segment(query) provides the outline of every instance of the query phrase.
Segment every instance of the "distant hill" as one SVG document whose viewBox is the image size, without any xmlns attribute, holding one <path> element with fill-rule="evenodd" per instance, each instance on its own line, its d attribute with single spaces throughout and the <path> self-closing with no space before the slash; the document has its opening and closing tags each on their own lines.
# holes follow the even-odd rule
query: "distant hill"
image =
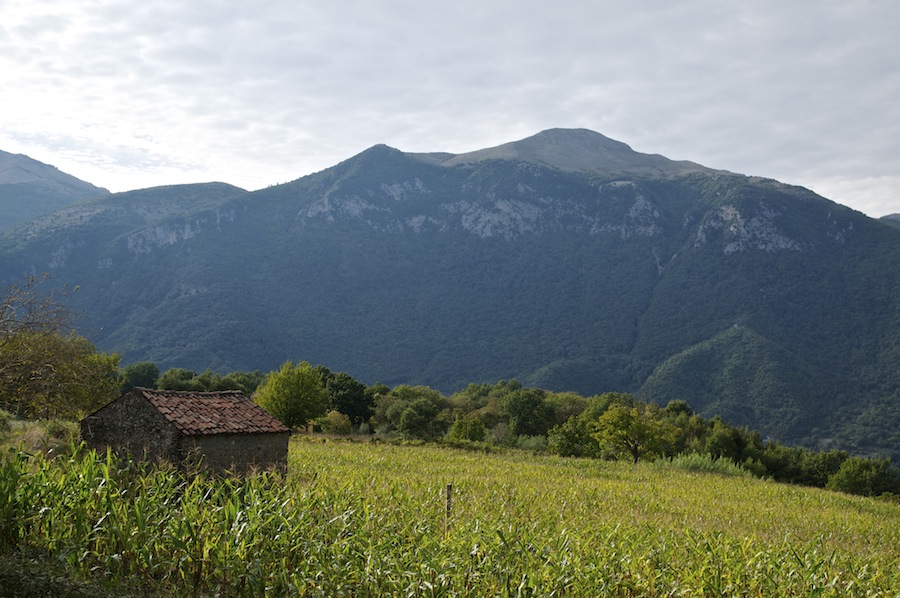
<svg viewBox="0 0 900 598">
<path fill-rule="evenodd" d="M 289 183 L 250 193 L 222 184 L 165 187 L 108 196 L 39 218 L 0 237 L 0 279 L 11 282 L 24 273 L 52 271 L 57 282 L 80 286 L 75 300 L 87 316 L 85 333 L 104 349 L 122 351 L 126 361 L 153 360 L 163 369 L 175 366 L 219 371 L 273 369 L 286 360 L 305 360 L 347 372 L 366 382 L 426 384 L 449 393 L 471 382 L 516 378 L 525 384 L 589 394 L 622 389 L 660 403 L 682 398 L 704 416 L 719 415 L 789 443 L 900 455 L 900 230 L 798 187 L 635 152 L 626 145 L 590 131 L 557 129 L 495 148 L 464 154 L 410 154 L 378 145 L 331 168 Z"/>
<path fill-rule="evenodd" d="M 32 159 L 27 156 L 0 151 L 0 230 L 5 229 L 72 204 L 82 200 L 108 195 L 110 191 L 95 186 L 60 171 L 54 167 Z"/>
<path fill-rule="evenodd" d="M 900 228 L 900 214 L 892 214 L 881 217 L 879 220 L 889 225 L 894 226 Z"/>
</svg>

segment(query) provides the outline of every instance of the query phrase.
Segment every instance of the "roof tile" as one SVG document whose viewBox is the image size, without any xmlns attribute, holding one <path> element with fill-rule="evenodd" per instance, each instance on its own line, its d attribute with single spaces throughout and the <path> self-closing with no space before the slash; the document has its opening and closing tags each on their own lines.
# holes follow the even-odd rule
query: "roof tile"
<svg viewBox="0 0 900 598">
<path fill-rule="evenodd" d="M 206 392 L 158 390 L 136 387 L 129 391 L 144 398 L 153 406 L 184 435 L 242 434 L 259 433 L 282 433 L 291 430 L 239 391 L 228 391 Z"/>
</svg>

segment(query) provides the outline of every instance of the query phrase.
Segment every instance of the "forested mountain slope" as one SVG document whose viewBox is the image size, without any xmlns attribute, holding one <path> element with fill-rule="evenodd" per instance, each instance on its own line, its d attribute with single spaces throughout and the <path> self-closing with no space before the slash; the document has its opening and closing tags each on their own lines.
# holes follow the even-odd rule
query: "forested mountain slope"
<svg viewBox="0 0 900 598">
<path fill-rule="evenodd" d="M 516 378 L 527 384 L 590 394 L 613 390 L 629 390 L 660 403 L 682 398 L 706 417 L 717 414 L 788 442 L 897 453 L 900 442 L 900 373 L 899 230 L 801 188 L 634 152 L 626 145 L 588 130 L 551 130 L 515 143 L 468 154 L 409 154 L 379 145 L 331 168 L 286 184 L 250 193 L 220 184 L 161 188 L 115 195 L 34 221 L 0 238 L 2 277 L 8 282 L 25 273 L 52 271 L 56 282 L 81 286 L 75 298 L 91 325 L 85 332 L 103 349 L 122 351 L 126 361 L 151 360 L 161 365 L 220 370 L 273 369 L 288 359 L 321 363 L 369 382 L 426 384 L 449 392 L 472 382 Z"/>
</svg>

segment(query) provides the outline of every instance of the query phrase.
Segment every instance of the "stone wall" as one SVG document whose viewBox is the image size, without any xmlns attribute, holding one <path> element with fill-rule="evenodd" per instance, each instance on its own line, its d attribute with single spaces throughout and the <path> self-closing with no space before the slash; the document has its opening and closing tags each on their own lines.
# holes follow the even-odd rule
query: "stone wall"
<svg viewBox="0 0 900 598">
<path fill-rule="evenodd" d="M 200 459 L 201 469 L 215 473 L 229 472 L 239 474 L 274 468 L 286 472 L 289 432 L 282 433 L 248 434 L 220 434 L 205 436 L 183 437 L 179 447 L 180 457 L 187 462 L 195 462 Z"/>
<path fill-rule="evenodd" d="M 105 451 L 108 446 L 119 453 L 126 452 L 135 457 L 156 460 L 160 459 L 170 461 L 177 464 L 179 460 L 178 450 L 181 434 L 151 405 L 145 399 L 126 394 L 82 420 L 81 425 L 81 437 L 89 447 Z"/>
</svg>

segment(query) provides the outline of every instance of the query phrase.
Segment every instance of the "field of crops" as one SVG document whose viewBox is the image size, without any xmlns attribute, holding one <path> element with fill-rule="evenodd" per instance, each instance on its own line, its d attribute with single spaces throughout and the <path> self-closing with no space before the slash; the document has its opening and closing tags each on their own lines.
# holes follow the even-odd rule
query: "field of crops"
<svg viewBox="0 0 900 598">
<path fill-rule="evenodd" d="M 85 576 L 154 595 L 447 596 L 900 596 L 900 504 L 656 464 L 630 464 L 533 456 L 525 453 L 486 454 L 431 447 L 313 441 L 293 439 L 287 478 L 265 474 L 245 481 L 196 479 L 187 483 L 167 469 L 142 469 L 86 454 L 51 461 L 7 454 L 0 470 L 0 553 L 40 551 Z M 447 484 L 453 484 L 448 516 Z"/>
</svg>

